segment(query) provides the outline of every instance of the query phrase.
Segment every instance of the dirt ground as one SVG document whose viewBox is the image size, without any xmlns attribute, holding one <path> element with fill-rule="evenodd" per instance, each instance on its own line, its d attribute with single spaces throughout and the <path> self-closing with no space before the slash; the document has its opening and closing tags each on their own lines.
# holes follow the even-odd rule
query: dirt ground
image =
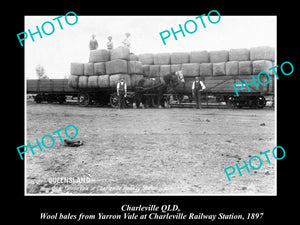
<svg viewBox="0 0 300 225">
<path fill-rule="evenodd" d="M 248 163 L 250 158 L 275 147 L 275 109 L 228 109 L 206 108 L 198 110 L 191 108 L 146 109 L 132 109 L 120 110 L 111 108 L 89 107 L 81 107 L 70 104 L 46 104 L 27 103 L 27 141 L 36 146 L 36 139 L 41 140 L 44 135 L 52 134 L 55 139 L 55 145 L 50 149 L 43 148 L 42 153 L 37 147 L 33 156 L 29 149 L 26 155 L 26 194 L 156 194 L 229 195 L 233 194 L 248 195 L 272 195 L 276 194 L 276 160 L 269 154 L 271 164 L 262 156 L 262 167 L 256 171 L 251 169 L 249 174 L 245 168 L 241 170 L 243 176 L 239 175 L 238 171 L 228 179 L 224 171 L 226 167 L 237 165 L 244 166 L 243 159 Z M 82 140 L 85 145 L 78 147 L 68 147 L 61 143 L 57 135 L 51 133 L 62 128 L 62 138 L 66 138 L 64 131 L 65 127 L 72 124 L 78 128 L 78 135 L 74 140 Z M 51 145 L 51 139 L 45 137 L 45 145 Z M 74 135 L 75 131 L 69 128 L 69 135 Z M 258 166 L 258 162 L 255 158 L 251 164 Z"/>
</svg>

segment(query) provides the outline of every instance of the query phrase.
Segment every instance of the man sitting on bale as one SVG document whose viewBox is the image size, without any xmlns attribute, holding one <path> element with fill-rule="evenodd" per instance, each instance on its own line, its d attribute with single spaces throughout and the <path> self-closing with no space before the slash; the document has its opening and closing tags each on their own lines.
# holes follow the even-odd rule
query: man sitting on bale
<svg viewBox="0 0 300 225">
<path fill-rule="evenodd" d="M 206 89 L 205 85 L 204 84 L 199 78 L 197 75 L 195 78 L 195 80 L 192 85 L 192 90 L 193 98 L 195 99 L 196 103 L 196 107 L 197 109 L 201 108 L 201 103 L 200 99 L 201 95 L 200 92 L 201 92 L 205 89 Z"/>
<path fill-rule="evenodd" d="M 124 80 L 124 78 L 122 78 L 121 77 L 120 82 L 117 83 L 117 87 L 118 103 L 118 107 L 119 109 L 124 108 L 125 108 L 125 98 L 127 95 L 127 86 Z"/>
</svg>

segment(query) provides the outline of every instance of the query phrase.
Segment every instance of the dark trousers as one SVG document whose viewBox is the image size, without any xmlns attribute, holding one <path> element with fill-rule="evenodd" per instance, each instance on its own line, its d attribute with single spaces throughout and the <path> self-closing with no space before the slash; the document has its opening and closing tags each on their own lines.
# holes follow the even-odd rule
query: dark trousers
<svg viewBox="0 0 300 225">
<path fill-rule="evenodd" d="M 119 92 L 118 101 L 118 108 L 121 109 L 125 108 L 125 96 L 124 98 L 125 92 L 121 91 Z"/>
<path fill-rule="evenodd" d="M 194 99 L 196 103 L 196 107 L 197 109 L 201 108 L 201 101 L 200 97 L 201 99 L 201 94 L 200 90 L 194 90 Z"/>
</svg>

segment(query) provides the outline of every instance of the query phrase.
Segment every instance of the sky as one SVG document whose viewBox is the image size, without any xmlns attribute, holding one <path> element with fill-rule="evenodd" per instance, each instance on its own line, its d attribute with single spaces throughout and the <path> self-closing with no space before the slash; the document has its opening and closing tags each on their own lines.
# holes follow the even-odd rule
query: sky
<svg viewBox="0 0 300 225">
<path fill-rule="evenodd" d="M 131 33 L 131 51 L 135 54 L 145 53 L 178 52 L 187 52 L 201 50 L 228 50 L 236 48 L 248 48 L 267 45 L 275 48 L 277 32 L 276 27 L 277 16 L 222 16 L 219 22 L 215 24 L 209 22 L 206 16 L 202 17 L 206 27 L 204 28 L 199 18 L 195 18 L 199 15 L 173 16 L 82 16 L 78 15 L 78 21 L 73 25 L 68 25 L 65 20 L 64 16 L 60 18 L 63 29 L 59 27 L 58 20 L 52 20 L 60 15 L 46 16 L 25 16 L 24 21 L 25 32 L 28 32 L 28 28 L 33 33 L 37 31 L 36 25 L 41 30 L 42 24 L 47 21 L 51 21 L 54 26 L 54 32 L 50 35 L 46 35 L 42 33 L 42 38 L 37 34 L 33 36 L 35 40 L 34 43 L 29 36 L 24 42 L 25 68 L 25 72 L 24 76 L 29 79 L 37 79 L 35 68 L 39 65 L 43 66 L 48 77 L 53 79 L 66 78 L 70 75 L 70 62 L 77 62 L 86 63 L 89 59 L 89 43 L 92 34 L 95 34 L 99 45 L 98 49 L 106 49 L 107 37 L 112 36 L 115 47 L 121 46 L 127 32 Z M 195 33 L 190 34 L 185 31 L 185 38 L 179 32 L 176 41 L 172 35 L 171 28 L 175 31 L 179 30 L 179 23 L 183 28 L 186 20 L 193 20 L 197 25 L 197 29 Z M 170 38 L 165 40 L 166 45 L 164 45 L 159 33 L 165 30 L 169 30 L 171 34 Z M 44 27 L 45 31 L 50 33 L 52 29 L 50 24 L 46 23 Z M 75 22 L 75 16 L 68 16 L 68 21 L 71 23 Z M 189 22 L 187 27 L 191 32 L 194 28 L 193 23 Z M 210 16 L 212 21 L 217 21 L 219 16 Z"/>
</svg>

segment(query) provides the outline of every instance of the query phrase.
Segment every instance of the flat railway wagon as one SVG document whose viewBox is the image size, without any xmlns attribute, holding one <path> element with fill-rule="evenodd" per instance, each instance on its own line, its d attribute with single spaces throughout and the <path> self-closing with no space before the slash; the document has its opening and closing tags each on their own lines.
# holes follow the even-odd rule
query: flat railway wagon
<svg viewBox="0 0 300 225">
<path fill-rule="evenodd" d="M 248 83 L 253 82 L 253 77 L 249 75 L 243 76 L 228 76 L 206 77 L 201 77 L 206 87 L 206 88 L 201 95 L 202 104 L 209 105 L 210 100 L 213 99 L 217 102 L 225 102 L 228 107 L 233 108 L 249 107 L 262 108 L 266 105 L 266 97 L 274 97 L 274 80 L 272 75 L 271 81 L 265 86 L 259 85 L 257 89 L 255 85 L 249 85 L 250 92 L 245 88 L 239 91 L 239 96 L 237 97 L 232 84 L 233 84 L 239 81 L 244 82 L 245 79 Z M 55 102 L 62 103 L 66 102 L 67 96 L 71 96 L 73 98 L 77 98 L 77 103 L 81 106 L 96 105 L 101 106 L 108 105 L 115 107 L 118 105 L 117 100 L 116 88 L 84 88 L 78 89 L 73 88 L 68 85 L 68 79 L 29 79 L 27 82 L 27 94 L 34 94 L 34 99 L 36 103 L 40 103 L 44 101 L 51 103 Z M 156 107 L 160 106 L 172 105 L 172 101 L 176 100 L 176 105 L 184 104 L 193 102 L 191 87 L 195 77 L 185 77 L 185 83 L 180 83 L 174 87 L 172 92 L 168 93 L 158 93 L 157 88 L 165 84 L 161 83 L 150 88 L 133 87 L 129 87 L 126 103 L 129 107 L 135 102 L 137 106 L 141 102 L 145 105 Z M 137 100 L 136 96 L 140 96 L 139 100 Z M 158 99 L 162 99 L 162 101 L 158 103 Z"/>
<path fill-rule="evenodd" d="M 271 80 L 267 85 L 263 86 L 258 83 L 258 87 L 257 89 L 254 83 L 248 86 L 250 91 L 245 87 L 241 90 L 238 91 L 239 96 L 237 96 L 233 86 L 234 83 L 239 82 L 245 83 L 245 79 L 249 85 L 253 80 L 253 76 L 256 80 L 256 76 L 249 75 L 229 76 L 219 76 L 201 77 L 201 79 L 207 88 L 202 92 L 201 96 L 201 100 L 202 104 L 207 105 L 213 101 L 217 103 L 225 102 L 228 107 L 233 108 L 249 107 L 254 108 L 262 108 L 266 106 L 267 100 L 265 99 L 273 99 L 274 95 L 274 76 L 271 76 Z M 191 89 L 194 78 L 189 77 L 185 77 L 185 84 L 181 83 L 175 89 L 178 94 L 176 96 L 180 103 L 184 100 L 184 96 L 188 96 L 184 102 L 192 102 L 192 94 Z M 259 77 L 264 82 L 268 81 L 267 80 L 266 74 Z M 237 88 L 239 87 L 237 84 Z"/>
<path fill-rule="evenodd" d="M 44 101 L 49 102 L 47 103 L 57 102 L 62 103 L 66 102 L 66 96 L 68 95 L 75 96 L 78 94 L 78 90 L 73 89 L 68 86 L 68 80 L 66 79 L 28 79 L 26 83 L 27 90 L 27 94 L 33 94 L 34 99 L 36 103 L 40 103 Z"/>
<path fill-rule="evenodd" d="M 70 87 L 68 79 L 27 79 L 27 94 L 34 94 L 34 101 L 37 103 L 45 102 L 52 103 L 56 102 L 61 103 L 65 103 L 67 99 L 67 95 L 77 99 L 77 103 L 81 106 L 85 106 L 93 104 L 101 105 L 106 105 L 110 102 L 111 94 L 116 90 L 111 88 L 85 88 L 79 89 Z M 114 98 L 111 99 L 114 100 Z"/>
</svg>

